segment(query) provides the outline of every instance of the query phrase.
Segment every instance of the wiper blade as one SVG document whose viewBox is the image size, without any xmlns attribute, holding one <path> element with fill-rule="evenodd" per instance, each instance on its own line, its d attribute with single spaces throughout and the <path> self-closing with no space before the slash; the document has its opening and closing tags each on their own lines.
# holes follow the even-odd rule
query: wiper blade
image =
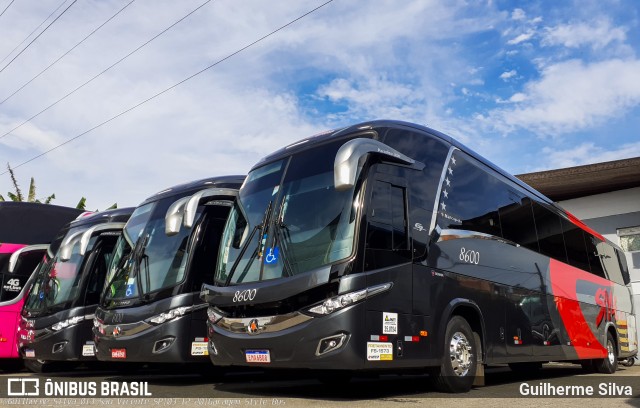
<svg viewBox="0 0 640 408">
<path fill-rule="evenodd" d="M 140 266 L 145 256 L 145 250 L 150 238 L 149 234 L 146 234 L 142 239 L 138 241 L 138 244 L 135 249 L 133 255 L 134 269 L 136 282 L 138 289 L 138 298 L 142 299 L 143 290 L 141 279 L 141 268 Z M 148 288 L 150 286 L 149 279 L 149 273 L 147 268 L 145 271 L 145 282 Z"/>
<path fill-rule="evenodd" d="M 279 242 L 281 253 L 279 257 L 283 260 L 283 272 L 288 276 L 293 276 L 293 270 L 288 258 L 289 252 L 289 248 L 288 244 L 290 241 L 290 236 L 289 229 L 284 222 L 284 209 L 286 201 L 285 197 L 281 202 L 276 219 L 274 223 L 274 231 L 272 243 L 274 249 Z"/>
<path fill-rule="evenodd" d="M 259 237 L 258 246 L 252 255 L 251 258 L 247 264 L 247 267 L 251 265 L 256 257 L 262 257 L 262 250 L 266 240 L 266 233 L 268 224 L 270 217 L 273 204 L 273 200 L 271 200 L 268 205 L 260 224 L 256 225 L 243 245 L 233 265 L 232 266 L 225 282 L 225 286 L 229 285 L 238 265 L 252 241 L 258 228 L 262 231 L 261 237 Z M 246 267 L 242 274 L 247 274 L 248 269 Z M 249 221 L 242 211 L 242 215 L 249 223 Z M 238 206 L 242 206 L 239 202 Z"/>
</svg>

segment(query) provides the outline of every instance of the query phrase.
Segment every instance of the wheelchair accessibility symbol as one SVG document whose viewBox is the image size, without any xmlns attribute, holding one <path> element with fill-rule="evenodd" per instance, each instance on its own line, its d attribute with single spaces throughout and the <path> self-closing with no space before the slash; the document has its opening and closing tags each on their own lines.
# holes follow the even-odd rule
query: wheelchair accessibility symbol
<svg viewBox="0 0 640 408">
<path fill-rule="evenodd" d="M 267 253 L 264 259 L 265 264 L 273 264 L 277 263 L 278 260 L 279 248 L 275 247 L 276 248 L 269 248 Z"/>
<path fill-rule="evenodd" d="M 128 297 L 129 297 L 133 296 L 134 292 L 134 285 L 132 284 L 128 284 L 126 290 L 125 296 Z"/>
</svg>

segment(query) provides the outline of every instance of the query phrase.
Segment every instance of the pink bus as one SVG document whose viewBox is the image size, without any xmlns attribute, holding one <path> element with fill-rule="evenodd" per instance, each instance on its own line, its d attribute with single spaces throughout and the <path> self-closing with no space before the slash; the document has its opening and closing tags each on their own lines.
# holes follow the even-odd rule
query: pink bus
<svg viewBox="0 0 640 408">
<path fill-rule="evenodd" d="M 22 363 L 17 350 L 16 334 L 22 308 L 34 270 L 45 255 L 48 245 L 63 226 L 83 213 L 81 210 L 46 204 L 15 202 L 0 202 L 0 370 L 9 371 L 21 367 Z"/>
</svg>

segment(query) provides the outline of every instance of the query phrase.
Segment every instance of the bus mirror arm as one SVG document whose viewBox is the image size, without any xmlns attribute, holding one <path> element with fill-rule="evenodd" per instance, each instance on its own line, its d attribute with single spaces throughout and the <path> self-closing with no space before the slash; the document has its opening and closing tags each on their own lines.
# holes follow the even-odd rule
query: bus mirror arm
<svg viewBox="0 0 640 408">
<path fill-rule="evenodd" d="M 92 236 L 99 232 L 110 230 L 114 230 L 116 231 L 124 229 L 125 223 L 123 222 L 109 222 L 107 223 L 99 224 L 92 227 L 85 231 L 82 235 L 80 239 L 80 243 L 79 254 L 84 257 L 88 248 L 89 242 Z"/>
<path fill-rule="evenodd" d="M 30 252 L 41 251 L 45 251 L 49 248 L 49 244 L 38 244 L 36 245 L 32 245 L 24 247 L 18 250 L 11 254 L 9 261 L 8 268 L 8 273 L 13 273 L 18 263 L 20 257 L 25 254 Z"/>
<path fill-rule="evenodd" d="M 184 209 L 184 215 L 182 221 L 185 228 L 192 228 L 195 223 L 198 205 L 207 197 L 210 201 L 216 198 L 223 200 L 223 201 L 232 203 L 238 195 L 238 190 L 227 188 L 207 188 L 209 189 L 202 190 L 192 195 L 188 200 Z"/>
<path fill-rule="evenodd" d="M 376 140 L 365 138 L 357 138 L 347 142 L 340 147 L 335 157 L 334 164 L 334 185 L 336 190 L 343 191 L 353 187 L 359 171 L 361 170 L 360 159 L 367 154 L 373 154 L 379 156 L 385 160 L 406 165 L 421 171 L 425 166 L 423 163 L 419 162 Z"/>
</svg>

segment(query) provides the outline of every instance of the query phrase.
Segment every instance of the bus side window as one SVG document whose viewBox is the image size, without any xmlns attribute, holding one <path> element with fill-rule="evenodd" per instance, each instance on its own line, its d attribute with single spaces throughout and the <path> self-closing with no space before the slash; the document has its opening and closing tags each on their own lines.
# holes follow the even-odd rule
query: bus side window
<svg viewBox="0 0 640 408">
<path fill-rule="evenodd" d="M 628 271 L 627 274 L 627 278 L 625 279 L 624 267 L 626 267 L 626 262 L 624 264 L 620 260 L 619 254 L 624 261 L 624 254 L 622 254 L 606 242 L 598 241 L 596 245 L 598 252 L 598 256 L 601 260 L 609 280 L 621 285 L 626 285 L 629 281 Z"/>
<path fill-rule="evenodd" d="M 590 270 L 585 241 L 585 236 L 584 231 L 566 219 L 562 219 L 563 232 L 569 265 L 577 267 L 586 271 L 590 271 Z"/>
<path fill-rule="evenodd" d="M 612 256 L 605 252 L 601 253 L 604 248 L 609 246 L 608 244 L 600 242 L 595 238 L 585 234 L 587 250 L 588 258 L 591 270 L 593 274 L 606 279 L 605 271 L 603 266 L 606 258 Z M 598 242 L 602 243 L 601 250 L 598 249 Z M 616 261 L 617 264 L 617 258 Z"/>
<path fill-rule="evenodd" d="M 43 251 L 29 251 L 21 254 L 13 274 L 8 272 L 0 274 L 0 301 L 2 302 L 15 300 L 18 296 L 31 275 L 43 257 Z M 6 270 L 8 267 L 9 256 L 6 259 L 6 265 L 0 265 L 0 268 Z"/>
<path fill-rule="evenodd" d="M 499 209 L 500 222 L 502 230 L 502 237 L 534 251 L 539 252 L 539 247 L 536 232 L 532 208 L 531 201 L 528 197 L 521 197 L 516 193 L 510 190 L 509 195 L 511 201 L 509 205 L 504 206 Z"/>
<path fill-rule="evenodd" d="M 502 181 L 476 165 L 463 153 L 455 151 L 445 169 L 446 173 L 443 181 L 441 195 L 439 199 L 437 224 L 442 228 L 458 229 L 478 232 L 500 237 L 501 231 L 498 209 L 508 203 L 507 191 Z"/>
<path fill-rule="evenodd" d="M 373 184 L 369 209 L 366 242 L 367 255 L 365 261 L 367 269 L 375 269 L 404 262 L 411 257 L 407 230 L 406 209 L 406 190 L 402 187 L 397 186 L 376 179 Z"/>
<path fill-rule="evenodd" d="M 627 285 L 631 282 L 628 266 L 625 255 L 623 252 L 616 249 L 614 249 L 615 253 L 617 256 L 618 261 L 618 265 L 621 271 L 623 284 Z"/>
<path fill-rule="evenodd" d="M 567 257 L 561 223 L 560 217 L 543 206 L 535 202 L 533 204 L 535 224 L 541 253 L 564 263 L 567 263 Z"/>
</svg>

